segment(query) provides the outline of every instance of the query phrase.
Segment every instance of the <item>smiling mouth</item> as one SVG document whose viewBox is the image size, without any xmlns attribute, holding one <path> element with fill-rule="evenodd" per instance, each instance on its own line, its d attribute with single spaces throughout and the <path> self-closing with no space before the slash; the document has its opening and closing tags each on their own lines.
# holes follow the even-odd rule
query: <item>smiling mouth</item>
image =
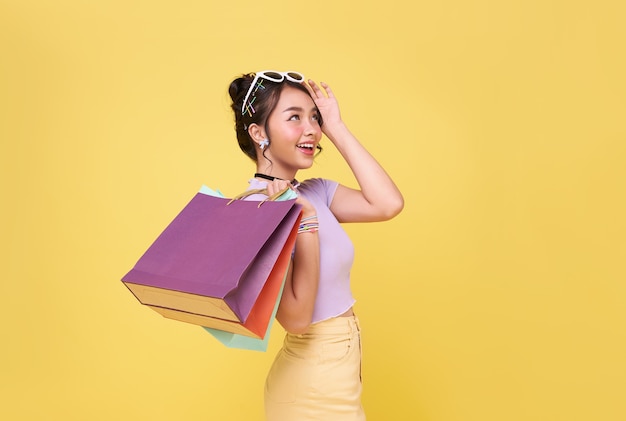
<svg viewBox="0 0 626 421">
<path fill-rule="evenodd" d="M 304 144 L 300 144 L 296 145 L 298 148 L 310 151 L 313 151 L 315 147 L 316 146 L 312 143 L 302 143 Z"/>
</svg>

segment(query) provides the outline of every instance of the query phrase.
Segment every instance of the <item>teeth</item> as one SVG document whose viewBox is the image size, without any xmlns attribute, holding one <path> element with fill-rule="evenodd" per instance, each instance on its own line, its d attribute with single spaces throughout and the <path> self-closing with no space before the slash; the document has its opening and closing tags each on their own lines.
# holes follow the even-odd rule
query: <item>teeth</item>
<svg viewBox="0 0 626 421">
<path fill-rule="evenodd" d="M 312 149 L 314 148 L 313 144 L 301 144 L 296 146 L 299 146 L 297 147 L 303 148 Z"/>
</svg>

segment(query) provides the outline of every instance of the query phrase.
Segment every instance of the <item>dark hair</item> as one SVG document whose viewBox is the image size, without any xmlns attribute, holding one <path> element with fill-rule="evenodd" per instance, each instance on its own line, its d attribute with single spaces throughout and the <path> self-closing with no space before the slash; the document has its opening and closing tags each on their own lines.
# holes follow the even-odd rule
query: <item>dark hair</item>
<svg viewBox="0 0 626 421">
<path fill-rule="evenodd" d="M 255 112 L 251 115 L 242 115 L 242 109 L 243 101 L 251 84 L 255 78 L 255 73 L 248 73 L 241 76 L 232 81 L 229 87 L 229 92 L 232 102 L 231 107 L 234 114 L 236 135 L 239 146 L 244 153 L 254 161 L 257 162 L 256 146 L 248 132 L 248 127 L 252 124 L 257 124 L 264 127 L 266 132 L 269 132 L 267 125 L 267 120 L 279 101 L 282 90 L 288 86 L 302 91 L 310 95 L 305 86 L 300 83 L 290 81 L 286 79 L 278 83 L 263 79 L 263 85 L 265 89 L 258 89 L 255 94 L 256 99 L 254 105 Z"/>
</svg>

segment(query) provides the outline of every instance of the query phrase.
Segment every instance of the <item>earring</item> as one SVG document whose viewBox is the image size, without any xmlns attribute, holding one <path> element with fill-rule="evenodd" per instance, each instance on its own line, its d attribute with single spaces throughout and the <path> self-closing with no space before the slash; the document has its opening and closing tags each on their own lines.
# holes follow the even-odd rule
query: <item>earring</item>
<svg viewBox="0 0 626 421">
<path fill-rule="evenodd" d="M 262 151 L 263 149 L 264 151 L 265 147 L 269 146 L 269 139 L 266 138 L 259 142 L 259 146 Z"/>
</svg>

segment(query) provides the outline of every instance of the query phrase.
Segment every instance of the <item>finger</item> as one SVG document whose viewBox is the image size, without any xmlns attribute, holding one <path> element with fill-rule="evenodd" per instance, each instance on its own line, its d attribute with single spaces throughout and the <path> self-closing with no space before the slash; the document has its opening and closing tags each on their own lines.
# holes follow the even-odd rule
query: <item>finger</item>
<svg viewBox="0 0 626 421">
<path fill-rule="evenodd" d="M 274 180 L 269 184 L 268 185 L 268 192 L 272 195 L 284 190 L 286 188 L 291 184 L 288 181 L 284 180 Z M 270 187 L 271 185 L 271 189 L 270 191 Z"/>
<path fill-rule="evenodd" d="M 273 195 L 278 191 L 280 190 L 279 181 L 280 180 L 274 180 L 270 182 L 267 185 L 268 196 L 272 196 Z"/>
<path fill-rule="evenodd" d="M 334 97 L 334 95 L 329 85 L 323 82 L 320 82 L 321 86 L 323 87 L 326 92 L 326 93 L 329 98 Z"/>
<path fill-rule="evenodd" d="M 306 82 L 308 83 L 303 83 L 303 84 L 306 88 L 309 93 L 312 97 L 315 97 L 315 92 L 314 92 L 312 87 L 310 83 L 311 82 Z"/>
<path fill-rule="evenodd" d="M 311 88 L 313 91 L 313 97 L 316 98 L 324 97 L 324 95 L 322 91 L 318 85 L 312 80 L 309 80 L 308 82 L 311 87 Z"/>
</svg>

